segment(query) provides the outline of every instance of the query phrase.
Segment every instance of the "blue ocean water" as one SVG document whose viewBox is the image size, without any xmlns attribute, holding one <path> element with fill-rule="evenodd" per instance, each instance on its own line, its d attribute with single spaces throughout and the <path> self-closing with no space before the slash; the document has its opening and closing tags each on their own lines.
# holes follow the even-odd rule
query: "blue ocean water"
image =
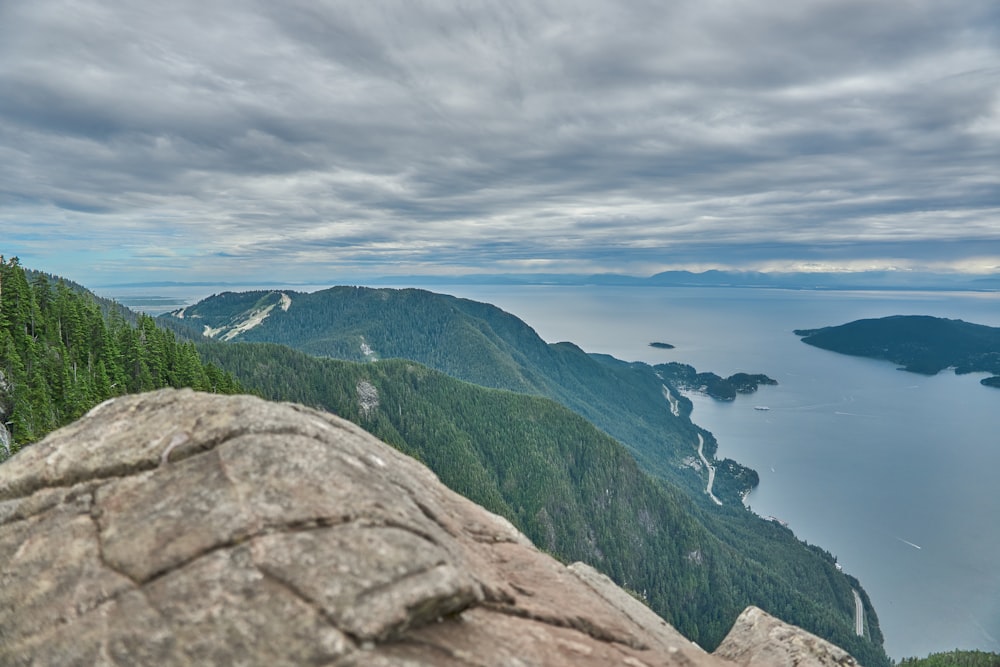
<svg viewBox="0 0 1000 667">
<path fill-rule="evenodd" d="M 1000 327 L 1000 293 L 886 292 L 842 292 L 709 288 L 644 288 L 554 286 L 438 286 L 431 289 L 494 304 L 522 318 L 548 342 L 572 341 L 586 350 L 649 363 L 680 361 L 724 376 L 739 371 L 770 374 L 780 384 L 725 404 L 695 394 L 693 420 L 714 433 L 720 444 L 718 456 L 735 459 L 758 470 L 762 483 L 746 500 L 754 512 L 784 519 L 799 537 L 835 554 L 846 571 L 860 578 L 878 611 L 889 654 L 896 659 L 958 648 L 1000 651 L 1000 401 L 1000 390 L 979 385 L 980 375 L 955 376 L 950 370 L 929 378 L 899 371 L 890 363 L 838 355 L 803 344 L 792 330 L 841 324 L 860 318 L 922 313 Z M 175 288 L 170 295 L 190 302 L 226 288 Z M 675 344 L 673 351 L 648 347 L 652 340 Z"/>
</svg>

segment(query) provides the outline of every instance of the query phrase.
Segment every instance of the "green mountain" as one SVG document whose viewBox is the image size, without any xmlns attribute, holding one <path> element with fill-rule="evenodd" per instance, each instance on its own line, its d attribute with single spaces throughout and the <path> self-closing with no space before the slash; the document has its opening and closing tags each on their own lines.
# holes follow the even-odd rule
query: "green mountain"
<svg viewBox="0 0 1000 667">
<path fill-rule="evenodd" d="M 870 665 L 886 664 L 876 617 L 870 612 L 866 640 L 853 634 L 853 580 L 838 572 L 832 555 L 797 541 L 790 531 L 744 510 L 739 494 L 756 483 L 756 474 L 730 461 L 717 462 L 716 492 L 728 502 L 722 508 L 712 505 L 705 494 L 705 470 L 694 470 L 700 434 L 711 457 L 716 441 L 689 420 L 691 405 L 654 367 L 587 354 L 570 343 L 545 344 L 527 324 L 493 306 L 418 290 L 333 289 L 313 294 L 262 292 L 219 295 L 160 319 L 226 341 L 268 341 L 294 346 L 314 355 L 347 358 L 355 363 L 313 358 L 275 345 L 199 344 L 203 356 L 234 374 L 246 386 L 269 398 L 298 401 L 331 410 L 357 422 L 399 448 L 424 459 L 450 486 L 509 518 L 537 542 L 563 559 L 585 559 L 646 596 L 653 608 L 707 646 L 715 642 L 749 600 L 838 643 Z M 616 461 L 631 460 L 619 444 L 595 460 L 596 452 L 614 442 L 579 418 L 583 416 L 627 446 L 640 462 L 626 483 L 615 478 L 580 487 L 583 470 L 616 470 Z M 610 524 L 601 516 L 611 499 L 636 495 L 645 501 L 628 501 Z M 692 565 L 710 555 L 717 570 L 706 579 Z M 378 408 L 363 409 L 361 394 L 380 396 Z M 538 493 L 522 493 L 523 480 L 536 480 Z M 665 510 L 669 516 L 647 521 L 652 506 Z M 647 526 L 671 526 L 663 536 Z M 652 502 L 644 489 L 660 489 Z M 414 362 L 436 367 L 437 374 Z"/>
<path fill-rule="evenodd" d="M 840 353 L 886 360 L 902 365 L 905 371 L 933 375 L 946 368 L 954 367 L 956 373 L 989 372 L 995 376 L 981 380 L 984 385 L 1000 386 L 1000 329 L 961 321 L 927 316 L 902 316 L 898 315 L 876 319 L 865 319 L 838 326 L 807 330 L 795 330 L 796 335 L 802 336 L 805 343 Z"/>
<path fill-rule="evenodd" d="M 180 341 L 149 317 L 128 312 L 96 297 L 77 285 L 41 273 L 25 271 L 16 258 L 7 261 L 0 257 L 0 448 L 0 461 L 51 431 L 82 416 L 91 407 L 113 396 L 170 386 L 233 393 L 241 389 L 230 375 L 211 365 L 203 364 L 193 343 Z"/>
<path fill-rule="evenodd" d="M 475 384 L 551 398 L 573 410 L 627 446 L 645 469 L 694 491 L 704 490 L 709 473 L 696 465 L 699 433 L 704 440 L 706 457 L 713 457 L 717 445 L 713 436 L 689 421 L 690 402 L 670 387 L 657 370 L 645 364 L 632 364 L 591 356 L 570 342 L 547 344 L 524 322 L 492 305 L 416 289 L 403 290 L 337 287 L 313 293 L 277 292 L 224 293 L 160 317 L 190 326 L 192 331 L 225 341 L 266 342 L 284 344 L 312 355 L 360 362 L 386 358 L 406 358 Z M 717 497 L 738 507 L 756 474 L 733 462 L 717 471 Z"/>
</svg>

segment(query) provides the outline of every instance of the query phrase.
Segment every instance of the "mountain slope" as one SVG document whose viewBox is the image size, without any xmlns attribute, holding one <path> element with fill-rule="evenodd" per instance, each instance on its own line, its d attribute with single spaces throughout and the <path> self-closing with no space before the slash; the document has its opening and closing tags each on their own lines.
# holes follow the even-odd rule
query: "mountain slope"
<svg viewBox="0 0 1000 667">
<path fill-rule="evenodd" d="M 831 555 L 797 541 L 789 530 L 734 508 L 722 519 L 699 508 L 686 493 L 644 473 L 624 447 L 563 406 L 544 398 L 470 385 L 405 359 L 360 363 L 317 358 L 274 344 L 208 343 L 198 346 L 204 358 L 233 372 L 243 384 L 266 398 L 295 401 L 328 410 L 357 423 L 385 441 L 425 462 L 448 486 L 489 509 L 507 517 L 538 544 L 564 560 L 585 560 L 636 592 L 671 623 L 706 647 L 714 647 L 746 604 L 754 604 L 821 634 L 852 652 L 869 665 L 886 664 L 875 615 L 871 615 L 875 643 L 853 635 L 853 582 L 837 570 Z"/>
<path fill-rule="evenodd" d="M 648 364 L 603 363 L 571 343 L 546 344 L 526 323 L 492 305 L 416 289 L 403 290 L 337 287 L 313 293 L 272 292 L 224 293 L 161 317 L 189 325 L 192 330 L 225 340 L 280 343 L 317 356 L 364 362 L 380 358 L 404 358 L 414 360 L 457 378 L 484 386 L 544 396 L 562 403 L 629 447 L 644 468 L 693 490 L 704 489 L 708 472 L 690 466 L 697 453 L 699 433 L 704 437 L 709 458 L 716 448 L 715 438 L 689 421 L 690 403 L 680 396 L 681 414 L 674 416 L 664 393 L 667 385 Z M 718 472 L 722 500 L 738 506 L 750 475 L 736 464 Z"/>
<path fill-rule="evenodd" d="M 1000 667 L 1000 654 L 971 650 L 964 651 L 956 650 L 949 652 L 932 654 L 924 658 L 905 658 L 897 664 L 901 667 Z"/>
</svg>

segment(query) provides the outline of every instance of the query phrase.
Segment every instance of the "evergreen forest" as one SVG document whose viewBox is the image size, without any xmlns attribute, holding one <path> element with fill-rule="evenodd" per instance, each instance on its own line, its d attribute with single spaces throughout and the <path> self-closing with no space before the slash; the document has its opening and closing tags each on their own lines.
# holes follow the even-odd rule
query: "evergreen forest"
<svg viewBox="0 0 1000 667">
<path fill-rule="evenodd" d="M 897 663 L 901 667 L 1000 667 L 1000 654 L 977 651 L 965 651 L 955 650 L 955 651 L 933 654 L 925 658 L 906 658 Z"/>
<path fill-rule="evenodd" d="M 192 341 L 181 341 L 170 331 L 160 327 L 152 317 L 135 314 L 98 299 L 65 281 L 40 273 L 26 271 L 16 258 L 6 260 L 0 256 L 0 417 L 5 427 L 0 435 L 0 461 L 57 428 L 77 419 L 93 406 L 114 396 L 166 387 L 189 387 L 204 391 L 236 394 L 241 388 L 231 375 L 210 364 L 203 364 Z"/>
</svg>

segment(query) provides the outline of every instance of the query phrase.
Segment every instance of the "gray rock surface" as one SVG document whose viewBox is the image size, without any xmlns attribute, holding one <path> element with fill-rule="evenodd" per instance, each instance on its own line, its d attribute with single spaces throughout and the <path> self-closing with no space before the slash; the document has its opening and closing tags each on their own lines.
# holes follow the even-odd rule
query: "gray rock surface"
<svg viewBox="0 0 1000 667">
<path fill-rule="evenodd" d="M 808 665 L 818 667 L 857 667 L 858 663 L 848 653 L 828 642 L 794 626 L 789 625 L 755 607 L 748 607 L 738 618 L 729 634 L 716 650 L 715 655 L 726 658 L 740 666 L 763 665 Z"/>
<path fill-rule="evenodd" d="M 12 447 L 12 438 L 7 426 L 13 412 L 13 389 L 10 382 L 2 371 L 0 371 L 0 462 L 10 456 Z"/>
<path fill-rule="evenodd" d="M 5 423 L 0 422 L 0 463 L 12 454 L 12 440 L 10 432 Z"/>
<path fill-rule="evenodd" d="M 344 420 L 300 406 L 171 390 L 107 401 L 80 420 L 15 455 L 0 468 L 0 665 L 478 665 L 690 665 L 722 667 L 733 663 L 698 649 L 638 601 L 585 564 L 565 566 L 535 549 L 512 525 L 445 488 L 429 470 Z M 738 638 L 727 656 L 742 665 L 850 664 L 808 661 L 801 653 L 758 652 L 759 634 Z M 752 616 L 739 633 L 774 632 Z M 790 632 L 786 642 L 806 633 L 774 621 Z"/>
</svg>

